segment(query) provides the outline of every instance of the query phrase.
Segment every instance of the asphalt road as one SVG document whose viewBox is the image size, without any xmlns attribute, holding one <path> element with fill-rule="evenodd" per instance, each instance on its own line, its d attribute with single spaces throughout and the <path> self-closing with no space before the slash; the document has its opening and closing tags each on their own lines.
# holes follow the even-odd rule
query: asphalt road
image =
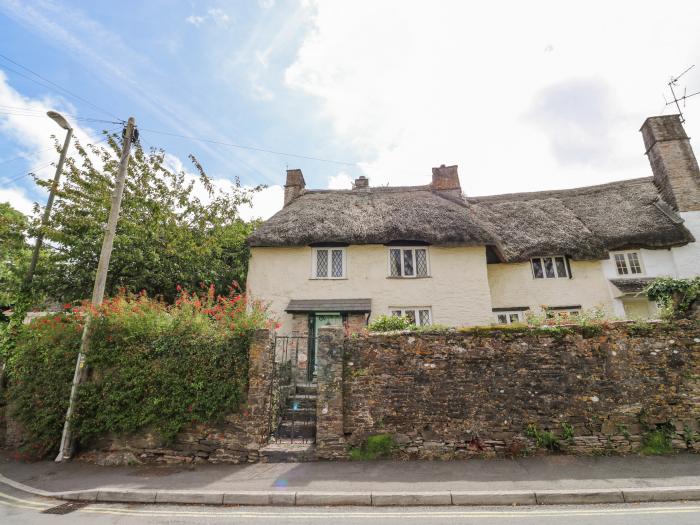
<svg viewBox="0 0 700 525">
<path fill-rule="evenodd" d="M 0 494 L 0 522 L 4 525 L 65 524 L 76 525 L 169 524 L 208 524 L 233 523 L 242 525 L 267 523 L 300 525 L 313 524 L 356 525 L 374 523 L 393 525 L 425 524 L 432 525 L 462 524 L 477 525 L 485 524 L 500 525 L 522 524 L 625 525 L 648 525 L 666 523 L 677 525 L 697 525 L 700 521 L 700 503 L 686 503 L 628 505 L 549 506 L 525 507 L 429 507 L 391 508 L 326 507 L 322 508 L 248 507 L 224 507 L 100 504 L 91 504 L 64 515 L 47 514 L 43 512 L 65 502 L 32 496 L 17 491 L 7 490 Z"/>
</svg>

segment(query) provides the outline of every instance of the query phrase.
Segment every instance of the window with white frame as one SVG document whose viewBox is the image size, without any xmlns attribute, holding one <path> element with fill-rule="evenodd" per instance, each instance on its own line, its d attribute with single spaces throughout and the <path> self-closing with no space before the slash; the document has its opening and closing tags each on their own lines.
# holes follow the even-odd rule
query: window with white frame
<svg viewBox="0 0 700 525">
<path fill-rule="evenodd" d="M 346 277 L 346 249 L 341 247 L 327 248 L 314 248 L 312 251 L 312 278 L 319 279 L 342 279 Z"/>
<path fill-rule="evenodd" d="M 622 253 L 617 253 L 613 254 L 615 264 L 618 275 L 638 275 L 643 274 L 643 269 L 640 256 L 638 252 L 626 252 Z"/>
<path fill-rule="evenodd" d="M 413 324 L 420 326 L 424 326 L 432 324 L 432 316 L 430 307 L 390 307 L 391 316 L 402 317 L 407 317 L 411 322 Z"/>
<path fill-rule="evenodd" d="M 405 277 L 409 278 L 422 277 L 427 277 L 429 274 L 428 247 L 389 247 L 389 276 L 394 277 Z"/>
<path fill-rule="evenodd" d="M 569 278 L 570 276 L 569 266 L 565 256 L 551 256 L 549 257 L 536 257 L 531 259 L 533 278 L 538 279 L 565 278 Z"/>
<path fill-rule="evenodd" d="M 564 319 L 572 317 L 576 317 L 580 315 L 581 310 L 580 306 L 573 306 L 571 307 L 555 307 L 547 308 L 545 312 L 548 319 Z"/>
<path fill-rule="evenodd" d="M 519 323 L 524 322 L 524 311 L 499 311 L 494 313 L 495 319 L 498 324 L 508 324 Z"/>
</svg>

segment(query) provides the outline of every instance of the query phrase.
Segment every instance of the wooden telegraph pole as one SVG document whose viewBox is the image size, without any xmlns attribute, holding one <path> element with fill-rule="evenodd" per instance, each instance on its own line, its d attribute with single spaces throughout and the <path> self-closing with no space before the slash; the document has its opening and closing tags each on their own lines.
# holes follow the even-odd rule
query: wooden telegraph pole
<svg viewBox="0 0 700 525">
<path fill-rule="evenodd" d="M 108 270 L 120 209 L 125 182 L 131 146 L 138 136 L 138 132 L 135 127 L 135 119 L 130 117 L 123 133 L 123 141 L 121 157 L 115 186 L 112 196 L 109 218 L 107 223 L 93 289 L 92 304 L 97 307 L 102 303 L 105 289 Z M 76 363 L 73 381 L 70 394 L 69 405 L 66 415 L 59 452 L 55 461 L 60 462 L 66 459 L 70 459 L 73 449 L 73 441 L 71 425 L 71 421 L 77 399 L 78 385 L 83 381 L 85 353 L 89 349 L 91 317 L 88 312 L 81 339 L 81 345 Z"/>
</svg>

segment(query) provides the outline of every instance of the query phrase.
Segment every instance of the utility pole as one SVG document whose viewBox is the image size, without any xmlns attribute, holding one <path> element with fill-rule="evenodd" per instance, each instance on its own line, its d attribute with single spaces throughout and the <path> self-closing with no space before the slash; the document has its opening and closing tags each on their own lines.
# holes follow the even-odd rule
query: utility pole
<svg viewBox="0 0 700 525">
<path fill-rule="evenodd" d="M 97 307 L 102 303 L 116 229 L 125 182 L 131 146 L 138 136 L 138 131 L 135 127 L 135 119 L 130 117 L 122 134 L 123 138 L 122 152 L 115 187 L 112 195 L 110 211 L 102 246 L 92 296 L 92 304 Z M 72 436 L 71 421 L 77 399 L 77 393 L 79 385 L 83 379 L 85 354 L 89 350 L 91 317 L 88 312 L 86 318 L 81 340 L 81 345 L 75 369 L 59 452 L 54 462 L 60 462 L 71 457 L 74 441 Z"/>
<path fill-rule="evenodd" d="M 64 143 L 56 169 L 55 175 L 51 186 L 47 203 L 42 218 L 40 229 L 37 236 L 29 268 L 25 280 L 25 287 L 28 288 L 31 284 L 36 267 L 43 242 L 44 230 L 49 220 L 53 203 L 60 179 L 63 167 L 72 136 L 73 130 L 64 117 L 55 111 L 50 111 L 46 114 L 67 131 Z"/>
</svg>

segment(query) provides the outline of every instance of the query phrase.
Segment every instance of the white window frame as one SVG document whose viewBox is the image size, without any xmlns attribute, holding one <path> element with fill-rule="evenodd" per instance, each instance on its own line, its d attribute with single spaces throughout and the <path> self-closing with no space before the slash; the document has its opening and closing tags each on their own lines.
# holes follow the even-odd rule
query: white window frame
<svg viewBox="0 0 700 525">
<path fill-rule="evenodd" d="M 567 308 L 563 309 L 555 308 L 545 308 L 545 318 L 555 318 L 559 315 L 563 313 L 567 313 L 570 317 L 573 316 L 578 316 L 582 313 L 582 308 Z"/>
<path fill-rule="evenodd" d="M 346 247 L 335 247 L 329 246 L 327 247 L 316 247 L 312 248 L 311 267 L 311 279 L 320 280 L 338 280 L 347 278 L 347 252 Z M 317 276 L 317 253 L 320 251 L 328 251 L 328 257 L 327 276 Z M 342 251 L 342 276 L 338 277 L 331 276 L 332 271 L 332 251 Z"/>
<path fill-rule="evenodd" d="M 501 325 L 509 325 L 513 323 L 525 323 L 524 311 L 518 310 L 513 310 L 511 311 L 501 311 L 493 312 L 496 324 Z M 506 317 L 506 322 L 504 323 L 499 320 L 499 316 L 503 316 L 504 314 Z M 517 321 L 513 321 L 510 317 L 514 315 L 518 316 L 517 317 Z"/>
<path fill-rule="evenodd" d="M 405 316 L 407 311 L 413 311 L 415 318 L 418 322 L 418 326 L 427 326 L 433 324 L 432 308 L 429 306 L 424 306 L 408 307 L 404 306 L 398 307 L 389 307 L 389 315 L 394 316 L 396 311 L 401 311 L 400 316 Z M 428 324 L 420 324 L 420 315 L 419 311 L 426 310 L 428 311 Z"/>
<path fill-rule="evenodd" d="M 545 256 L 532 257 L 530 260 L 532 277 L 536 280 L 541 280 L 571 278 L 570 265 L 565 255 L 547 255 Z M 554 277 L 547 276 L 544 263 L 544 259 L 546 259 L 549 258 L 553 260 L 555 275 Z M 565 276 L 560 275 L 556 264 L 556 258 L 562 258 L 564 261 Z M 537 277 L 534 268 L 534 260 L 539 260 L 542 267 L 543 273 L 543 277 Z"/>
<path fill-rule="evenodd" d="M 620 277 L 625 278 L 645 276 L 646 273 L 641 252 L 640 250 L 629 250 L 627 251 L 623 251 L 611 252 L 611 259 L 617 276 Z M 630 255 L 636 255 L 638 264 L 640 271 L 636 273 L 632 272 L 632 265 L 630 261 Z M 617 264 L 617 256 L 623 257 L 625 268 L 629 271 L 626 273 L 621 273 Z"/>
<path fill-rule="evenodd" d="M 387 273 L 388 277 L 398 279 L 405 279 L 426 278 L 431 276 L 430 255 L 429 248 L 426 244 L 422 246 L 388 246 L 387 255 Z M 426 275 L 417 276 L 416 268 L 416 259 L 415 250 L 422 249 L 426 251 Z M 400 270 L 400 275 L 392 275 L 391 270 L 391 250 L 400 250 L 401 255 L 400 260 L 401 267 Z M 404 252 L 409 250 L 412 251 L 412 255 L 414 274 L 412 275 L 404 275 Z"/>
</svg>

